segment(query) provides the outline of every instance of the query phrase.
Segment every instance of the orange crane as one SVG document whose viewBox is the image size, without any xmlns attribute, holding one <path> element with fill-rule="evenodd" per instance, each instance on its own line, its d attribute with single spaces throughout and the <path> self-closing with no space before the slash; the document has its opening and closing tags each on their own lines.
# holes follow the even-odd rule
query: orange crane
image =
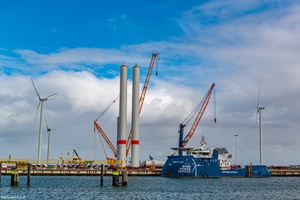
<svg viewBox="0 0 300 200">
<path fill-rule="evenodd" d="M 182 150 L 180 150 L 182 148 L 184 148 L 189 141 L 193 135 L 205 111 L 210 99 L 215 83 L 213 83 L 211 87 L 207 93 L 201 101 L 187 118 L 181 123 L 179 127 L 180 127 L 179 133 L 180 133 L 179 137 L 179 154 L 182 155 Z M 194 115 L 193 114 L 199 109 L 198 113 L 189 132 L 183 140 L 184 127 L 191 121 L 191 120 Z M 215 114 L 214 119 L 215 124 L 216 122 L 216 112 L 214 112 Z M 215 99 L 214 101 L 214 110 L 215 108 Z"/>
<path fill-rule="evenodd" d="M 154 64 L 155 61 L 159 53 L 153 53 L 152 56 L 149 67 L 148 71 L 144 85 L 140 98 L 139 103 L 139 113 L 141 112 L 143 104 L 148 86 L 150 79 L 150 78 Z M 102 136 L 109 146 L 113 152 L 115 157 L 117 157 L 117 151 L 116 149 L 107 136 L 103 130 L 97 122 L 97 121 L 112 105 L 112 104 L 116 102 L 116 100 L 120 97 L 117 97 L 104 111 L 94 122 L 94 132 L 98 131 L 98 133 L 102 135 Z M 126 156 L 127 158 L 130 148 L 131 144 L 132 130 L 130 130 L 130 134 L 129 132 L 126 148 Z M 108 160 L 111 160 L 111 158 L 109 158 L 106 156 Z M 157 75 L 158 75 L 157 71 L 156 74 Z"/>
<path fill-rule="evenodd" d="M 116 149 L 107 136 L 103 130 L 98 124 L 96 121 L 95 119 L 94 124 L 94 133 L 95 131 L 95 127 L 102 136 L 109 146 L 113 152 L 115 157 L 117 157 L 117 151 Z"/>
</svg>

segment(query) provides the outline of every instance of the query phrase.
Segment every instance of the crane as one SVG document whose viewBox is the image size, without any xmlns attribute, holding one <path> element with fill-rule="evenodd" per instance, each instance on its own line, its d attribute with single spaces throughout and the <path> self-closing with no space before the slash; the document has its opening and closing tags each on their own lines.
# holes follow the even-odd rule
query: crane
<svg viewBox="0 0 300 200">
<path fill-rule="evenodd" d="M 143 88 L 140 98 L 139 103 L 139 113 L 141 112 L 143 104 L 148 86 L 150 79 L 150 78 L 154 64 L 155 61 L 159 53 L 153 53 L 152 56 L 148 70 L 145 82 Z M 116 149 L 107 136 L 104 131 L 97 122 L 97 121 L 100 117 L 104 115 L 104 114 L 116 101 L 119 97 L 119 96 L 104 110 L 94 122 L 94 132 L 98 131 L 98 133 L 102 135 L 102 136 L 113 152 L 115 157 L 117 157 L 117 151 Z M 127 158 L 130 148 L 131 144 L 132 130 L 130 130 L 130 134 L 129 132 L 126 148 L 126 156 Z M 156 72 L 156 77 L 158 74 L 156 70 Z M 128 84 L 129 85 L 131 82 Z"/>
<path fill-rule="evenodd" d="M 81 162 L 81 158 L 78 154 L 74 148 L 73 151 L 75 153 L 76 157 L 73 156 L 73 163 L 74 161 L 77 162 L 75 161 Z"/>
<path fill-rule="evenodd" d="M 143 105 L 144 101 L 148 86 L 150 79 L 150 78 L 154 64 L 154 63 L 156 59 L 159 54 L 160 53 L 153 53 L 152 56 L 148 70 L 147 74 L 143 88 L 139 101 L 139 113 L 140 115 Z M 128 136 L 126 147 L 126 157 L 127 157 L 130 150 L 131 144 L 132 132 L 132 128 Z M 156 70 L 156 72 L 156 77 L 158 74 Z"/>
<path fill-rule="evenodd" d="M 98 124 L 95 120 L 94 123 L 94 133 L 96 128 L 98 131 L 102 136 L 109 146 L 113 152 L 115 157 L 117 157 L 117 151 L 116 149 L 107 136 L 103 130 Z"/>
<path fill-rule="evenodd" d="M 208 104 L 214 87 L 215 87 L 215 83 L 213 83 L 209 90 L 204 97 L 196 107 L 191 113 L 179 126 L 179 155 L 182 155 L 182 150 L 180 149 L 184 148 L 189 141 L 193 135 L 204 113 Z M 183 140 L 184 127 L 191 121 L 191 120 L 194 115 L 198 109 L 199 109 L 198 113 L 189 132 Z M 216 124 L 216 114 L 214 117 L 214 121 Z M 215 101 L 214 100 L 214 105 L 215 105 Z M 217 113 L 215 112 L 214 112 L 215 114 Z M 215 110 L 215 106 L 214 107 Z"/>
</svg>

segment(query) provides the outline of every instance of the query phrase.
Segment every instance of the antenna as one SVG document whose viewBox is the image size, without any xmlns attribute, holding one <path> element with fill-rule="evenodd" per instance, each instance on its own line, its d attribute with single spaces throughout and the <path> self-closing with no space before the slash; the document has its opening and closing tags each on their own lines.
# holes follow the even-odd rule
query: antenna
<svg viewBox="0 0 300 200">
<path fill-rule="evenodd" d="M 58 93 L 55 93 L 43 98 L 44 97 L 41 97 L 34 83 L 32 77 L 31 79 L 32 83 L 36 93 L 39 99 L 39 102 L 36 113 L 35 120 L 36 122 L 36 119 L 38 112 L 40 106 L 41 106 L 40 115 L 39 133 L 39 137 L 38 150 L 38 155 L 37 162 L 40 163 L 41 155 L 41 151 L 42 135 L 42 122 L 43 112 L 43 108 L 44 102 L 48 100 L 48 98 L 57 94 Z"/>
<path fill-rule="evenodd" d="M 259 130 L 260 146 L 260 165 L 264 164 L 263 163 L 262 148 L 262 118 L 261 111 L 266 108 L 260 105 L 260 97 L 261 87 L 262 83 L 261 83 L 259 88 L 258 97 L 257 113 L 259 116 Z"/>
</svg>

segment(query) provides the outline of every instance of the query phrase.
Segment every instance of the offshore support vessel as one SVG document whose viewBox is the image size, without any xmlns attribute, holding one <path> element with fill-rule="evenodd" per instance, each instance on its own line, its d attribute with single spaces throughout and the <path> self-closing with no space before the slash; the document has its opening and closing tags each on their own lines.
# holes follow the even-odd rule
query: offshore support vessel
<svg viewBox="0 0 300 200">
<path fill-rule="evenodd" d="M 215 84 L 213 83 L 210 89 L 206 95 L 203 99 L 194 110 L 193 112 L 197 111 L 197 107 L 201 107 L 195 120 L 192 126 L 190 131 L 183 140 L 183 136 L 184 128 L 191 119 L 191 114 L 180 124 L 179 135 L 179 143 L 178 148 L 172 148 L 174 152 L 171 156 L 169 156 L 162 169 L 161 176 L 166 177 L 270 177 L 270 173 L 266 165 L 236 165 L 232 166 L 231 161 L 232 155 L 228 153 L 226 148 L 211 147 L 210 149 L 205 149 L 206 142 L 204 136 L 202 136 L 201 146 L 198 148 L 185 148 L 186 145 L 191 138 L 194 133 L 205 110 L 207 106 Z M 214 120 L 216 123 L 216 118 Z"/>
<path fill-rule="evenodd" d="M 166 177 L 270 177 L 270 173 L 266 165 L 231 165 L 231 160 L 232 156 L 230 153 L 228 156 L 228 151 L 224 148 L 212 147 L 209 149 L 204 149 L 205 144 L 204 139 L 202 139 L 200 148 L 171 148 L 175 151 L 180 153 L 178 155 L 172 154 L 174 155 L 169 156 L 165 164 L 162 169 L 161 176 Z"/>
</svg>

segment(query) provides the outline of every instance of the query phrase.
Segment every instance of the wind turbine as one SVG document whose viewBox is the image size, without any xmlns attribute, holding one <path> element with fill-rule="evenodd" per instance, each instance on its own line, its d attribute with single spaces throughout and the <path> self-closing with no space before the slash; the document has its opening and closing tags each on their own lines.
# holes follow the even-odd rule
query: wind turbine
<svg viewBox="0 0 300 200">
<path fill-rule="evenodd" d="M 50 144 L 50 132 L 54 130 L 55 130 L 57 129 L 52 129 L 48 127 L 47 121 L 45 117 L 45 120 L 47 129 L 48 137 L 48 141 L 47 156 L 47 165 L 49 161 Z"/>
<path fill-rule="evenodd" d="M 258 99 L 257 114 L 259 114 L 259 130 L 260 146 L 260 165 L 264 164 L 263 163 L 262 148 L 262 118 L 261 111 L 265 109 L 265 107 L 261 106 L 260 103 L 260 99 L 261 83 L 260 85 L 258 95 Z"/>
<path fill-rule="evenodd" d="M 40 106 L 41 106 L 40 117 L 39 132 L 39 136 L 38 151 L 38 155 L 37 162 L 40 163 L 41 154 L 42 132 L 42 122 L 43 108 L 44 102 L 48 100 L 48 98 L 57 94 L 57 93 L 52 94 L 46 97 L 41 97 L 36 88 L 32 78 L 31 78 L 33 86 L 39 99 L 39 103 L 37 109 L 35 119 L 35 121 L 38 113 L 38 111 Z"/>
</svg>

